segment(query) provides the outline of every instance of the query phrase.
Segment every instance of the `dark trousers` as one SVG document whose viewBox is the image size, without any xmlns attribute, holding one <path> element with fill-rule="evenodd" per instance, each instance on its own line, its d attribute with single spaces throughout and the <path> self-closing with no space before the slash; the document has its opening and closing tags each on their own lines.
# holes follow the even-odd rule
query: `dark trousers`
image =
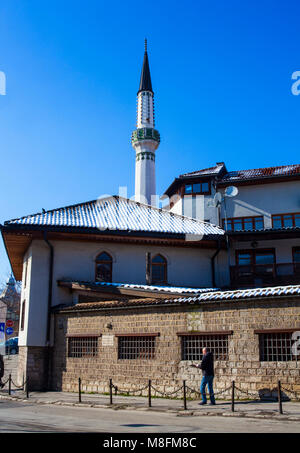
<svg viewBox="0 0 300 453">
<path fill-rule="evenodd" d="M 200 390 L 202 397 L 203 404 L 207 402 L 206 393 L 206 385 L 208 385 L 208 390 L 210 395 L 210 399 L 211 403 L 215 403 L 214 393 L 213 388 L 213 382 L 214 376 L 203 376 L 200 387 Z"/>
</svg>

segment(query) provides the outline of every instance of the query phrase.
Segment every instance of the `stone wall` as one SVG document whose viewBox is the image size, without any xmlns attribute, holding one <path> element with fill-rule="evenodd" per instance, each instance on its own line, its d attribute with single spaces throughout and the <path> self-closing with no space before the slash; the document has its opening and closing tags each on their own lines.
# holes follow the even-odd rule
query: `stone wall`
<svg viewBox="0 0 300 453">
<path fill-rule="evenodd" d="M 154 386 L 163 392 L 170 392 L 182 385 L 182 381 L 186 380 L 188 386 L 198 390 L 202 376 L 200 370 L 190 367 L 192 361 L 181 361 L 181 340 L 177 332 L 208 331 L 234 331 L 229 337 L 229 360 L 215 361 L 215 378 L 214 385 L 216 393 L 225 389 L 235 380 L 237 386 L 245 391 L 253 392 L 263 390 L 271 391 L 276 388 L 278 379 L 288 388 L 300 392 L 300 364 L 295 361 L 287 362 L 259 362 L 259 336 L 253 332 L 257 329 L 269 329 L 292 328 L 300 331 L 300 299 L 271 299 L 202 304 L 197 306 L 165 307 L 138 307 L 134 309 L 103 311 L 78 312 L 59 313 L 55 315 L 55 344 L 52 362 L 52 386 L 53 390 L 78 391 L 78 377 L 82 378 L 82 390 L 88 392 L 109 392 L 109 379 L 122 390 L 144 387 L 150 378 Z M 160 333 L 156 338 L 155 358 L 151 360 L 118 360 L 118 340 L 115 336 L 113 346 L 102 346 L 102 338 L 98 338 L 98 356 L 91 358 L 75 358 L 67 357 L 67 340 L 66 335 L 100 333 L 98 334 L 143 333 Z M 111 323 L 112 329 L 106 326 Z M 230 396 L 229 390 L 225 395 Z"/>
<path fill-rule="evenodd" d="M 23 377 L 26 382 L 27 377 L 29 381 L 29 389 L 38 391 L 39 390 L 46 390 L 48 387 L 48 371 L 49 357 L 49 353 L 48 348 L 44 347 L 33 347 L 19 346 L 19 355 L 17 375 L 17 379 L 18 385 L 22 385 Z"/>
</svg>

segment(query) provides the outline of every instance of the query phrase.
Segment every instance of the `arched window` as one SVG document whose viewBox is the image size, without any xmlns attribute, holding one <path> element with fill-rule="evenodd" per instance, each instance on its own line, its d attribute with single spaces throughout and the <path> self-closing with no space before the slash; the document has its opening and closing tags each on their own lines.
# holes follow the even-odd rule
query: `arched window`
<svg viewBox="0 0 300 453">
<path fill-rule="evenodd" d="M 167 284 L 167 261 L 162 255 L 158 254 L 158 255 L 154 256 L 152 260 L 152 284 Z"/>
<path fill-rule="evenodd" d="M 96 281 L 105 282 L 112 282 L 112 257 L 106 252 L 101 252 L 96 258 L 95 265 L 96 263 L 95 270 L 95 279 Z"/>
</svg>

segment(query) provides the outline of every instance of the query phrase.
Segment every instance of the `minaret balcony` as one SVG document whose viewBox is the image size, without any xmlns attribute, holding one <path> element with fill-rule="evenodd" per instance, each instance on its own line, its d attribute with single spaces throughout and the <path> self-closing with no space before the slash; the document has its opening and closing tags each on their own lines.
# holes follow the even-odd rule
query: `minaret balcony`
<svg viewBox="0 0 300 453">
<path fill-rule="evenodd" d="M 160 136 L 159 132 L 155 129 L 151 128 L 138 128 L 137 130 L 133 131 L 131 138 L 131 142 L 133 146 L 135 143 L 149 140 L 153 140 L 157 142 L 159 145 L 160 141 Z"/>
</svg>

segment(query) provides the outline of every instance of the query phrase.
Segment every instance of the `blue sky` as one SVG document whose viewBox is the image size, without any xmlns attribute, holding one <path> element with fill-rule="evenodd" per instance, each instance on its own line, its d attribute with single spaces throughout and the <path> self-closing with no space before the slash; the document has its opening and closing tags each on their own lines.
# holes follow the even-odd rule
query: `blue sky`
<svg viewBox="0 0 300 453">
<path fill-rule="evenodd" d="M 211 166 L 223 160 L 230 170 L 299 163 L 300 125 L 300 97 L 291 94 L 292 72 L 300 70 L 299 37 L 299 1 L 238 0 L 192 1 L 181 2 L 154 0 L 149 3 L 136 1 L 63 0 L 0 0 L 0 70 L 6 74 L 6 96 L 0 96 L 0 135 L 1 173 L 0 222 L 32 213 L 94 199 L 103 194 L 117 194 L 120 186 L 127 186 L 129 197 L 134 194 L 134 151 L 130 144 L 130 136 L 136 121 L 136 98 L 144 50 L 144 38 L 148 37 L 148 50 L 156 107 L 156 125 L 161 135 L 161 144 L 157 152 L 157 190 L 161 195 L 176 175 Z M 0 248 L 0 281 L 10 270 L 2 242 Z"/>
</svg>

